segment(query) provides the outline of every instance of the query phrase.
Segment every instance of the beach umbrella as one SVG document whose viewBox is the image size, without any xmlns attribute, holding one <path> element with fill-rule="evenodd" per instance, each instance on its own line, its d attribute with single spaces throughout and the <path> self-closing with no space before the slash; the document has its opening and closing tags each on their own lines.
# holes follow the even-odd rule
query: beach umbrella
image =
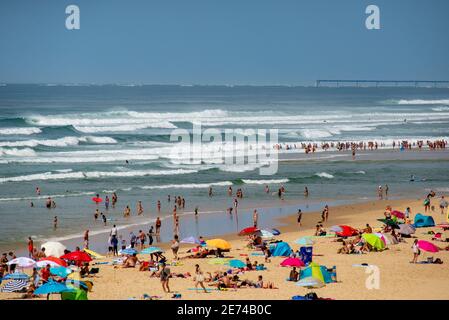
<svg viewBox="0 0 449 320">
<path fill-rule="evenodd" d="M 373 233 L 374 235 L 378 237 L 383 241 L 385 245 L 387 244 L 386 240 L 383 234 L 381 233 Z"/>
<path fill-rule="evenodd" d="M 9 280 L 7 279 L 16 280 L 28 280 L 29 278 L 29 276 L 27 274 L 19 272 L 15 272 L 13 273 L 8 274 L 2 278 L 4 279 L 2 280 Z"/>
<path fill-rule="evenodd" d="M 128 248 L 120 250 L 117 252 L 122 255 L 133 255 L 138 253 L 138 251 L 132 248 Z"/>
<path fill-rule="evenodd" d="M 51 267 L 50 269 L 50 273 L 57 276 L 64 278 L 65 278 L 70 274 L 73 272 L 70 268 L 68 268 L 61 266 L 57 266 L 59 267 Z"/>
<path fill-rule="evenodd" d="M 314 241 L 309 237 L 304 237 L 300 238 L 296 240 L 295 239 L 295 243 L 303 246 L 310 246 L 314 244 Z"/>
<path fill-rule="evenodd" d="M 223 239 L 212 239 L 206 241 L 207 246 L 212 247 L 223 250 L 227 250 L 231 249 L 231 244 L 225 240 Z"/>
<path fill-rule="evenodd" d="M 86 290 L 81 289 L 77 288 L 74 288 L 74 291 L 62 292 L 61 293 L 61 300 L 88 300 L 87 294 Z"/>
<path fill-rule="evenodd" d="M 96 203 L 101 203 L 102 202 L 102 198 L 98 197 L 94 197 L 93 196 L 92 201 Z"/>
<path fill-rule="evenodd" d="M 230 267 L 237 268 L 243 268 L 247 265 L 242 261 L 237 259 L 231 259 L 233 260 L 229 260 L 226 264 L 230 266 Z"/>
<path fill-rule="evenodd" d="M 256 233 L 259 229 L 256 227 L 249 227 L 242 229 L 238 234 L 239 236 L 243 236 L 252 234 Z"/>
<path fill-rule="evenodd" d="M 302 287 L 311 288 L 320 288 L 325 286 L 324 282 L 314 277 L 307 277 L 300 280 L 295 284 Z"/>
<path fill-rule="evenodd" d="M 369 244 L 374 248 L 378 250 L 381 250 L 385 248 L 385 243 L 379 237 L 374 234 L 367 233 L 363 233 L 365 234 L 362 234 L 362 238 Z"/>
<path fill-rule="evenodd" d="M 189 237 L 187 237 L 181 240 L 180 243 L 191 244 L 201 244 L 200 240 L 198 238 L 191 236 Z"/>
<path fill-rule="evenodd" d="M 60 292 L 74 291 L 75 289 L 69 287 L 65 284 L 57 282 L 51 280 L 46 283 L 38 287 L 34 292 L 34 294 L 39 295 L 43 294 L 62 293 Z"/>
<path fill-rule="evenodd" d="M 410 224 L 403 224 L 399 225 L 399 230 L 398 232 L 403 235 L 409 235 L 414 234 L 416 230 L 414 226 Z"/>
<path fill-rule="evenodd" d="M 280 263 L 281 266 L 290 267 L 301 267 L 305 266 L 304 262 L 298 258 L 287 258 Z"/>
<path fill-rule="evenodd" d="M 423 250 L 428 252 L 432 252 L 432 253 L 440 251 L 439 250 L 439 248 L 437 246 L 430 242 L 423 240 L 419 240 L 418 243 L 418 247 Z"/>
<path fill-rule="evenodd" d="M 86 253 L 82 251 L 73 251 L 75 252 L 71 252 L 60 257 L 62 259 L 79 262 L 88 262 L 92 261 L 92 258 Z"/>
<path fill-rule="evenodd" d="M 338 232 L 342 232 L 343 230 L 343 228 L 342 227 L 338 225 L 335 225 L 331 227 L 330 226 L 329 230 L 336 233 Z"/>
<path fill-rule="evenodd" d="M 281 234 L 281 233 L 278 229 L 272 228 L 271 232 L 276 236 Z"/>
<path fill-rule="evenodd" d="M 355 229 L 349 226 L 345 225 L 341 225 L 338 227 L 341 227 L 342 231 L 335 232 L 337 236 L 344 237 L 348 237 L 359 234 L 357 233 L 359 232 Z"/>
<path fill-rule="evenodd" d="M 9 265 L 14 264 L 22 268 L 32 268 L 37 263 L 34 260 L 27 257 L 19 257 L 9 261 L 7 264 Z"/>
<path fill-rule="evenodd" d="M 395 210 L 390 213 L 392 214 L 390 215 L 395 216 L 400 219 L 405 219 L 405 214 L 402 212 Z"/>
<path fill-rule="evenodd" d="M 267 230 L 259 230 L 255 233 L 258 237 L 259 236 L 264 239 L 270 239 L 276 236 L 271 232 Z"/>
<path fill-rule="evenodd" d="M 94 251 L 84 248 L 83 251 L 87 253 L 93 258 L 100 259 L 100 258 L 104 258 L 106 257 Z"/>
<path fill-rule="evenodd" d="M 399 242 L 395 237 L 390 234 L 382 234 L 385 240 L 385 242 L 387 245 L 391 245 L 398 244 Z"/>
<path fill-rule="evenodd" d="M 213 258 L 208 260 L 208 264 L 215 265 L 222 265 L 226 264 L 229 259 L 221 258 Z"/>
<path fill-rule="evenodd" d="M 51 256 L 58 257 L 63 256 L 66 249 L 66 248 L 64 245 L 59 242 L 55 242 L 52 241 L 48 242 L 47 242 L 41 245 L 41 248 L 45 248 L 45 253 L 47 257 Z"/>
<path fill-rule="evenodd" d="M 390 219 L 376 219 L 379 221 L 395 229 L 400 229 L 400 227 L 394 220 Z"/>
<path fill-rule="evenodd" d="M 56 267 L 60 266 L 67 267 L 67 262 L 62 259 L 54 257 L 50 256 L 52 257 L 46 257 L 39 260 L 36 264 L 36 266 L 40 268 L 44 267 L 48 264 L 50 264 L 51 267 Z"/>
<path fill-rule="evenodd" d="M 144 249 L 139 253 L 144 254 L 149 254 L 162 253 L 165 251 L 161 249 L 162 248 L 151 246 L 153 247 L 149 247 Z"/>
<path fill-rule="evenodd" d="M 89 291 L 91 291 L 93 285 L 92 282 L 88 281 L 84 281 L 73 279 L 67 279 L 66 278 L 65 283 L 68 287 L 78 288 L 82 288 L 81 287 Z"/>
<path fill-rule="evenodd" d="M 2 287 L 1 292 L 8 292 L 8 293 L 20 291 L 24 288 L 28 286 L 28 281 L 17 279 L 19 280 L 13 280 L 8 282 Z"/>
</svg>

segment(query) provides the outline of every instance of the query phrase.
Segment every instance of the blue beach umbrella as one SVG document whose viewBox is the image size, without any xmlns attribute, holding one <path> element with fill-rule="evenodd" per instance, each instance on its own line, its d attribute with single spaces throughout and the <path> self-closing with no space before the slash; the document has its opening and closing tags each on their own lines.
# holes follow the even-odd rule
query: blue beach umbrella
<svg viewBox="0 0 449 320">
<path fill-rule="evenodd" d="M 149 247 L 144 249 L 139 253 L 144 254 L 149 254 L 162 253 L 164 252 L 161 248 L 157 247 Z"/>
<path fill-rule="evenodd" d="M 226 263 L 231 267 L 236 268 L 243 268 L 247 265 L 242 261 L 237 259 L 232 259 L 234 260 L 230 260 Z"/>
<path fill-rule="evenodd" d="M 9 292 L 7 293 L 15 292 L 19 291 L 28 286 L 28 281 L 22 280 L 13 280 L 8 282 L 2 287 L 1 292 Z"/>
<path fill-rule="evenodd" d="M 9 279 L 18 280 L 28 280 L 29 278 L 29 276 L 27 274 L 19 272 L 16 272 L 9 274 L 4 277 L 3 279 L 5 280 Z"/>
<path fill-rule="evenodd" d="M 50 268 L 50 273 L 57 276 L 64 278 L 66 277 L 73 272 L 70 268 L 68 268 L 60 266 L 61 267 L 54 267 Z"/>
<path fill-rule="evenodd" d="M 125 248 L 127 249 L 120 250 L 118 253 L 120 254 L 129 255 L 133 255 L 138 253 L 138 251 L 132 248 Z"/>
<path fill-rule="evenodd" d="M 46 283 L 37 288 L 34 292 L 34 294 L 39 295 L 44 294 L 48 294 L 66 292 L 75 291 L 75 289 L 67 287 L 65 284 L 56 282 L 54 281 L 50 281 Z"/>
</svg>

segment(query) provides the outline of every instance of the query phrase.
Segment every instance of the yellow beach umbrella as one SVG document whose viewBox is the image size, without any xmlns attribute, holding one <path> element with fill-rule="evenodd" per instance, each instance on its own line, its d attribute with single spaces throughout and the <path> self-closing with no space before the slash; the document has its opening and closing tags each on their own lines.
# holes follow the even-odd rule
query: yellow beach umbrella
<svg viewBox="0 0 449 320">
<path fill-rule="evenodd" d="M 226 250 L 231 249 L 231 244 L 225 240 L 223 239 L 212 239 L 206 241 L 207 246 L 212 247 L 218 248 L 219 249 Z"/>
<path fill-rule="evenodd" d="M 85 248 L 84 250 L 83 248 L 84 252 L 88 253 L 91 257 L 98 259 L 104 258 L 106 257 L 96 252 Z"/>
</svg>

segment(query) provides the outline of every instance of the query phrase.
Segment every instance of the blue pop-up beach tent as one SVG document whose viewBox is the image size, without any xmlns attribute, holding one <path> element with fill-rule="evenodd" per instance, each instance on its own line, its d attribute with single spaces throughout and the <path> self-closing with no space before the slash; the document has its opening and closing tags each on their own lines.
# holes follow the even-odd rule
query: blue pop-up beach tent
<svg viewBox="0 0 449 320">
<path fill-rule="evenodd" d="M 275 244 L 271 244 L 270 249 L 272 256 L 290 256 L 291 252 L 292 254 L 292 250 L 291 248 L 287 242 L 279 242 Z"/>
<path fill-rule="evenodd" d="M 417 213 L 414 220 L 414 226 L 419 228 L 420 227 L 430 227 L 435 226 L 435 223 L 433 217 L 429 216 L 421 215 L 423 214 Z"/>
</svg>

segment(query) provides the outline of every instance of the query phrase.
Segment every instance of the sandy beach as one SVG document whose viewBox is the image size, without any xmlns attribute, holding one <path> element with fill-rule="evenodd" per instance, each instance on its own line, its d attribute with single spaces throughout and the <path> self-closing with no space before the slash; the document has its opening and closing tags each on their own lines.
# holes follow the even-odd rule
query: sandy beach
<svg viewBox="0 0 449 320">
<path fill-rule="evenodd" d="M 423 252 L 419 258 L 420 262 L 430 256 L 444 260 L 444 264 L 411 264 L 413 237 L 395 245 L 389 245 L 387 250 L 358 255 L 337 254 L 337 250 L 341 247 L 341 243 L 335 241 L 334 237 L 314 238 L 313 253 L 313 261 L 328 267 L 337 266 L 337 282 L 328 284 L 322 288 L 312 290 L 300 287 L 293 282 L 286 282 L 290 269 L 279 265 L 284 258 L 280 257 L 272 257 L 270 263 L 265 263 L 267 270 L 261 271 L 245 271 L 239 278 L 256 281 L 258 275 L 262 275 L 264 280 L 273 282 L 278 289 L 261 289 L 249 288 L 229 289 L 225 291 L 212 290 L 208 294 L 188 289 L 194 287 L 193 277 L 170 279 L 170 289 L 176 293 L 180 293 L 183 299 L 290 299 L 295 295 L 303 295 L 313 290 L 319 297 L 339 299 L 449 299 L 449 277 L 448 250 L 432 254 Z M 116 299 L 120 300 L 141 299 L 143 295 L 158 296 L 162 299 L 171 299 L 173 293 L 164 293 L 159 278 L 149 278 L 149 272 L 141 272 L 136 268 L 123 269 L 99 264 L 100 272 L 94 277 L 86 278 L 94 283 L 93 290 L 89 294 L 89 299 Z M 330 208 L 329 221 L 324 224 L 325 229 L 337 224 L 345 224 L 357 228 L 363 228 L 368 222 L 374 229 L 383 225 L 375 219 L 382 218 L 385 207 L 390 204 L 394 209 L 403 211 L 407 207 L 411 207 L 412 215 L 423 211 L 422 199 L 402 199 L 400 200 L 381 200 L 351 205 L 344 205 Z M 298 227 L 295 214 L 282 218 L 279 222 L 286 225 L 279 228 L 282 233 L 275 238 L 288 242 L 295 251 L 299 247 L 293 242 L 300 237 L 313 235 L 316 223 L 320 220 L 320 212 L 303 214 L 302 226 Z M 216 236 L 228 240 L 232 245 L 232 249 L 225 256 L 243 260 L 248 256 L 252 262 L 256 261 L 263 263 L 263 256 L 251 256 L 253 250 L 246 249 L 246 239 L 235 234 Z M 194 274 L 194 265 L 198 263 L 204 273 L 228 270 L 226 266 L 209 264 L 210 257 L 203 259 L 181 259 L 180 266 L 170 266 L 171 272 Z M 380 289 L 366 289 L 365 282 L 368 275 L 363 267 L 352 266 L 363 263 L 378 266 L 380 273 Z M 432 236 L 427 231 L 440 229 L 439 228 L 418 228 L 414 236 L 419 239 L 430 240 Z M 431 214 L 436 224 L 445 222 L 445 217 L 436 210 Z M 0 293 L 0 299 L 17 299 L 20 294 Z M 160 247 L 167 249 L 166 254 L 169 263 L 174 259 L 168 244 L 164 244 Z M 180 257 L 185 257 L 191 245 L 181 244 Z M 93 263 L 111 261 L 112 257 L 93 261 Z M 446 247 L 445 243 L 432 241 L 441 248 Z M 148 256 L 138 254 L 139 259 L 147 260 Z M 59 295 L 54 295 L 52 299 L 59 299 Z"/>
</svg>

